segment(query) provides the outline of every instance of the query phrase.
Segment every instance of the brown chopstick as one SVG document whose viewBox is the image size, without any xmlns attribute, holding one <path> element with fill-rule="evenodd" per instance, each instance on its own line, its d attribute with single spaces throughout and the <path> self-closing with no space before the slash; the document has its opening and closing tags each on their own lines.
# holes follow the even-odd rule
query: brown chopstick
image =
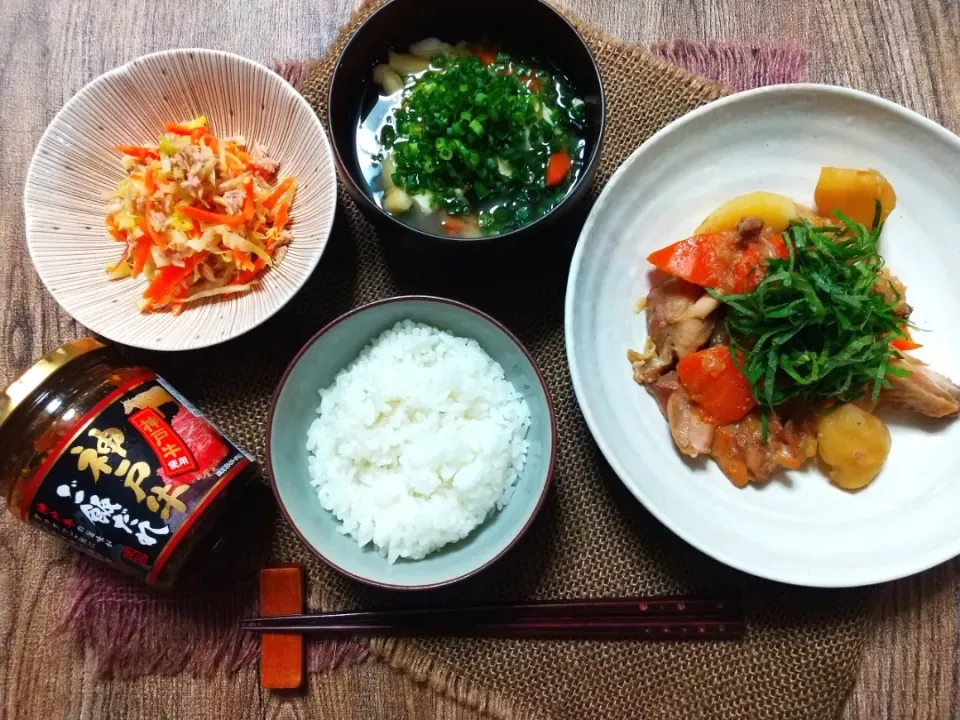
<svg viewBox="0 0 960 720">
<path fill-rule="evenodd" d="M 475 606 L 322 613 L 316 614 L 279 616 L 268 618 L 249 618 L 242 621 L 244 628 L 255 630 L 260 622 L 299 622 L 305 625 L 326 625 L 334 622 L 388 624 L 404 622 L 475 622 L 479 620 L 549 617 L 594 617 L 625 616 L 695 618 L 734 618 L 742 615 L 738 602 L 725 598 L 678 596 L 663 597 L 577 600 L 552 600 L 521 603 L 506 603 Z"/>
<path fill-rule="evenodd" d="M 292 632 L 324 637 L 363 636 L 448 636 L 471 637 L 619 639 L 634 638 L 654 640 L 678 640 L 689 639 L 712 640 L 734 640 L 742 638 L 745 632 L 745 623 L 741 620 L 695 620 L 675 621 L 660 619 L 619 619 L 602 621 L 575 619 L 559 619 L 548 622 L 533 621 L 494 623 L 481 623 L 474 625 L 416 625 L 332 624 L 327 626 L 273 623 L 253 626 L 244 625 L 242 629 L 264 632 Z"/>
<path fill-rule="evenodd" d="M 246 619 L 241 622 L 241 629 L 259 632 L 294 632 L 328 636 L 361 635 L 443 635 L 517 637 L 626 637 L 656 639 L 737 639 L 744 634 L 744 623 L 739 604 L 726 599 L 697 597 L 658 597 L 646 598 L 557 601 L 465 607 L 352 612 Z"/>
</svg>

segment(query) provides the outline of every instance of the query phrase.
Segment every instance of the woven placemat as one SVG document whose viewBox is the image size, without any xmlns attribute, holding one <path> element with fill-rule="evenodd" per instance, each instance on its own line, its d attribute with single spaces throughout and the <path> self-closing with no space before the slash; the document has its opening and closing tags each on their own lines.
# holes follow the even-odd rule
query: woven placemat
<svg viewBox="0 0 960 720">
<path fill-rule="evenodd" d="M 580 222 L 566 222 L 509 259 L 463 262 L 411 258 L 381 247 L 374 228 L 341 189 L 336 226 L 321 265 L 299 296 L 268 325 L 238 340 L 210 350 L 148 359 L 233 437 L 262 457 L 270 396 L 286 363 L 316 329 L 352 307 L 387 296 L 412 293 L 440 294 L 474 304 L 500 319 L 520 337 L 540 364 L 555 403 L 559 426 L 557 471 L 549 499 L 527 537 L 492 569 L 453 588 L 408 596 L 367 589 L 341 577 L 312 556 L 283 521 L 270 526 L 272 560 L 305 564 L 314 608 L 329 609 L 453 601 L 624 595 L 706 591 L 740 593 L 748 612 L 749 632 L 744 643 L 658 644 L 637 642 L 525 641 L 467 639 L 372 641 L 371 653 L 445 693 L 494 717 L 581 720 L 616 718 L 695 719 L 832 718 L 855 677 L 866 623 L 865 593 L 804 590 L 758 580 L 722 566 L 682 542 L 649 515 L 610 472 L 589 435 L 574 398 L 563 346 L 563 302 L 567 270 Z M 600 65 L 607 93 L 608 127 L 593 196 L 630 152 L 666 123 L 726 93 L 723 87 L 683 71 L 637 48 L 580 26 Z M 339 50 L 362 19 L 383 2 L 375 2 L 355 14 L 325 58 L 311 68 L 299 89 L 323 119 L 330 76 Z M 194 623 L 198 632 L 222 630 L 225 606 L 201 597 L 177 607 L 167 619 Z M 236 637 L 230 656 L 238 664 L 250 658 L 250 645 Z M 361 655 L 349 645 L 325 649 L 338 657 Z M 157 658 L 170 650 L 157 646 Z"/>
</svg>

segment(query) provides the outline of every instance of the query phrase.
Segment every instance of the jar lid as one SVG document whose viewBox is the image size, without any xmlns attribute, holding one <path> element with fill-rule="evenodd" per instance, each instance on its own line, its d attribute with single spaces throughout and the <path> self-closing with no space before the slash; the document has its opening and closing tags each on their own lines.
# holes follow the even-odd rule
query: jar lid
<svg viewBox="0 0 960 720">
<path fill-rule="evenodd" d="M 18 406 L 52 376 L 72 361 L 94 350 L 105 348 L 104 344 L 91 337 L 85 337 L 68 343 L 40 359 L 7 386 L 0 397 L 0 429 Z"/>
</svg>

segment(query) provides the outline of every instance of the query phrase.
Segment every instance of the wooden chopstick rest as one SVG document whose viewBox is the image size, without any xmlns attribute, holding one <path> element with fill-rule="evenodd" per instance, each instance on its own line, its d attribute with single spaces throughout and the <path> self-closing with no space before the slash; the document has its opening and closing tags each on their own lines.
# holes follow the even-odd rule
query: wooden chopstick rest
<svg viewBox="0 0 960 720">
<path fill-rule="evenodd" d="M 303 684 L 305 659 L 303 634 L 291 633 L 263 633 L 261 637 L 261 684 L 264 689 L 297 689 Z M 304 585 L 302 568 L 298 566 L 266 567 L 260 570 L 260 601 L 262 617 L 302 615 L 304 606 Z"/>
</svg>

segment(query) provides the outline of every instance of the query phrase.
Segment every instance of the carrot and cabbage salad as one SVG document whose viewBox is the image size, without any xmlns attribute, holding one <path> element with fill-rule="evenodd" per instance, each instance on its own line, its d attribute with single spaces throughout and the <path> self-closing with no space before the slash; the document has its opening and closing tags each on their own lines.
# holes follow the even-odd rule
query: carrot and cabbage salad
<svg viewBox="0 0 960 720">
<path fill-rule="evenodd" d="M 219 138 L 210 131 L 204 115 L 184 123 L 168 123 L 156 145 L 118 146 L 127 175 L 108 198 L 106 223 L 109 234 L 124 246 L 119 261 L 106 267 L 110 279 L 145 276 L 149 283 L 137 305 L 142 312 L 166 310 L 179 314 L 187 304 L 206 297 L 246 292 L 253 288 L 266 270 L 280 262 L 292 237 L 288 227 L 297 182 L 290 176 L 275 184 L 278 165 L 257 142 L 250 146 L 243 137 Z"/>
</svg>

